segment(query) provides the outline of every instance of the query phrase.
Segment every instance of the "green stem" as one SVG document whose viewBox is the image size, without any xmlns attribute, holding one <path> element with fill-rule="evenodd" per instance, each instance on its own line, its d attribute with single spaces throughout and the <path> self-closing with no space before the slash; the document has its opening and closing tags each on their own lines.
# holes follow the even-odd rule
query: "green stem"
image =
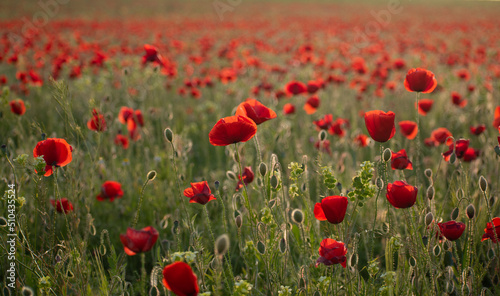
<svg viewBox="0 0 500 296">
<path fill-rule="evenodd" d="M 144 191 L 149 182 L 149 178 L 143 185 L 141 191 L 140 197 L 136 213 L 134 220 L 132 224 L 132 228 L 135 228 L 138 222 L 142 205 L 144 197 Z"/>
</svg>

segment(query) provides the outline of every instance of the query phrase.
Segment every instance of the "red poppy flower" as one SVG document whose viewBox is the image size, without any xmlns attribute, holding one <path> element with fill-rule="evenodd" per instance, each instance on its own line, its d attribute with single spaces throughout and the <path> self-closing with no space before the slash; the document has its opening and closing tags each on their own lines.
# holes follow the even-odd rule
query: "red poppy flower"
<svg viewBox="0 0 500 296">
<path fill-rule="evenodd" d="M 178 261 L 165 267 L 163 270 L 163 283 L 168 290 L 172 291 L 175 295 L 180 296 L 196 296 L 199 292 L 199 288 L 197 282 L 197 278 L 188 264 L 181 261 Z"/>
<path fill-rule="evenodd" d="M 305 110 L 307 114 L 314 114 L 318 108 L 320 104 L 320 99 L 316 96 L 311 96 L 306 102 L 304 106 L 304 110 Z"/>
<path fill-rule="evenodd" d="M 296 95 L 301 94 L 307 92 L 307 87 L 304 83 L 297 81 L 291 81 L 285 86 L 285 90 L 288 94 L 292 95 Z"/>
<path fill-rule="evenodd" d="M 486 129 L 486 126 L 484 124 L 480 124 L 482 125 L 472 126 L 470 128 L 470 133 L 474 135 L 478 136 L 483 133 Z"/>
<path fill-rule="evenodd" d="M 37 86 L 42 86 L 43 84 L 43 82 L 41 78 L 34 70 L 30 70 L 28 74 L 29 74 L 31 81 L 32 85 Z"/>
<path fill-rule="evenodd" d="M 321 87 L 321 83 L 316 81 L 309 81 L 307 84 L 307 91 L 309 94 L 313 94 L 317 92 L 320 88 Z"/>
<path fill-rule="evenodd" d="M 320 147 L 321 141 L 319 140 L 317 140 L 314 145 L 316 149 L 320 150 L 321 152 L 325 152 L 329 154 L 330 156 L 332 153 L 330 147 L 330 142 L 331 141 L 327 140 L 322 141 L 322 147 Z"/>
<path fill-rule="evenodd" d="M 111 202 L 116 198 L 121 198 L 124 194 L 122 190 L 121 185 L 119 182 L 113 181 L 105 181 L 102 185 L 100 194 L 96 197 L 98 201 L 103 201 L 107 199 Z"/>
<path fill-rule="evenodd" d="M 398 169 L 401 170 L 405 169 L 412 170 L 413 170 L 412 163 L 408 158 L 407 154 L 404 148 L 397 152 L 392 152 L 391 161 L 391 168 L 394 170 Z"/>
<path fill-rule="evenodd" d="M 212 193 L 211 195 L 211 191 L 206 180 L 201 182 L 191 183 L 191 188 L 186 188 L 183 193 L 186 197 L 190 198 L 190 203 L 198 203 L 202 205 L 204 205 L 210 201 L 216 199 Z"/>
<path fill-rule="evenodd" d="M 369 133 L 373 140 L 380 142 L 386 142 L 394 136 L 395 132 L 395 123 L 394 125 L 395 114 L 391 111 L 386 113 L 382 111 L 378 110 L 367 111 L 364 115 L 365 124 Z"/>
<path fill-rule="evenodd" d="M 488 222 L 485 229 L 484 230 L 485 234 L 483 234 L 481 242 L 488 239 L 492 239 L 493 243 L 498 243 L 500 240 L 500 217 L 494 217 L 491 222 Z"/>
<path fill-rule="evenodd" d="M 140 230 L 136 230 L 131 228 L 127 228 L 126 234 L 120 234 L 120 239 L 124 247 L 124 250 L 127 255 L 132 256 L 136 255 L 137 253 L 146 252 L 152 249 L 158 238 L 159 234 L 157 230 L 150 226 L 149 226 Z"/>
<path fill-rule="evenodd" d="M 346 213 L 348 202 L 347 197 L 343 196 L 328 196 L 322 199 L 321 203 L 316 203 L 314 209 L 314 214 L 316 218 L 321 221 L 327 220 L 333 224 L 337 224 L 341 223 L 344 219 Z"/>
<path fill-rule="evenodd" d="M 138 141 L 141 138 L 140 129 L 138 126 L 137 121 L 132 118 L 129 118 L 127 121 L 127 129 L 129 133 L 129 137 L 134 141 Z"/>
<path fill-rule="evenodd" d="M 256 123 L 252 120 L 245 116 L 235 115 L 236 116 L 231 116 L 220 119 L 213 127 L 209 134 L 209 140 L 212 145 L 217 146 L 225 146 L 236 143 L 241 142 L 245 142 L 251 139 L 256 134 L 257 128 Z"/>
<path fill-rule="evenodd" d="M 144 45 L 145 54 L 142 58 L 142 64 L 146 64 L 148 62 L 152 62 L 162 66 L 165 66 L 165 61 L 162 56 L 158 53 L 158 49 L 155 47 L 151 45 L 147 44 Z"/>
<path fill-rule="evenodd" d="M 449 145 L 449 150 L 443 153 L 442 154 L 445 160 L 445 161 L 449 161 L 450 158 L 454 151 L 455 151 L 455 153 L 456 157 L 460 159 L 463 158 L 469 146 L 469 140 L 464 139 L 460 139 L 456 141 L 456 142 Z"/>
<path fill-rule="evenodd" d="M 364 147 L 368 146 L 370 139 L 369 141 L 369 137 L 363 134 L 360 134 L 354 138 L 354 142 L 361 147 Z"/>
<path fill-rule="evenodd" d="M 494 119 L 492 124 L 494 128 L 499 128 L 500 131 L 500 106 L 497 106 L 495 109 L 494 115 Z"/>
<path fill-rule="evenodd" d="M 393 65 L 395 69 L 399 70 L 405 67 L 406 65 L 405 61 L 403 59 L 399 58 L 394 60 Z"/>
<path fill-rule="evenodd" d="M 107 127 L 106 122 L 103 115 L 99 113 L 96 109 L 93 109 L 92 114 L 93 114 L 92 118 L 88 120 L 87 125 L 87 127 L 91 130 L 99 132 L 105 131 Z"/>
<path fill-rule="evenodd" d="M 417 187 L 410 185 L 404 181 L 396 181 L 393 183 L 389 183 L 387 186 L 387 192 L 386 197 L 390 204 L 396 208 L 408 208 L 414 205 L 416 201 L 418 191 Z"/>
<path fill-rule="evenodd" d="M 251 167 L 246 167 L 245 166 L 244 171 L 242 176 L 238 175 L 238 178 L 239 180 L 236 187 L 236 191 L 237 191 L 243 187 L 243 182 L 246 186 L 247 185 L 252 182 L 254 178 L 254 174 Z"/>
<path fill-rule="evenodd" d="M 433 103 L 434 101 L 431 99 L 422 99 L 418 101 L 418 113 L 421 115 L 426 116 L 428 112 L 432 109 Z"/>
<path fill-rule="evenodd" d="M 63 211 L 67 214 L 68 212 L 73 211 L 73 206 L 71 202 L 66 198 L 62 198 L 62 199 L 57 200 L 57 204 L 55 199 L 50 199 L 50 203 L 55 207 L 57 212 L 62 213 L 63 213 Z"/>
<path fill-rule="evenodd" d="M 246 101 L 240 104 L 237 108 L 235 115 L 245 116 L 251 119 L 258 125 L 266 121 L 277 117 L 276 113 L 258 101 L 254 99 L 247 99 Z"/>
<path fill-rule="evenodd" d="M 344 243 L 333 239 L 327 238 L 322 240 L 319 249 L 319 253 L 320 257 L 318 258 L 316 264 L 316 268 L 321 263 L 328 266 L 335 264 L 341 264 L 345 269 L 346 265 L 346 258 L 347 250 Z"/>
<path fill-rule="evenodd" d="M 446 144 L 450 145 L 453 141 L 451 138 L 449 139 L 447 138 L 451 137 L 452 137 L 452 133 L 447 129 L 442 127 L 434 130 L 431 134 L 430 141 L 432 141 L 434 142 L 436 146 L 442 144 L 444 144 L 446 141 Z"/>
<path fill-rule="evenodd" d="M 53 172 L 53 166 L 58 167 L 62 167 L 68 165 L 72 160 L 72 147 L 64 139 L 52 138 L 48 138 L 48 139 L 38 142 L 36 146 L 33 151 L 33 155 L 36 159 L 36 157 L 42 156 L 46 163 L 45 172 L 44 176 L 50 176 Z"/>
<path fill-rule="evenodd" d="M 353 58 L 351 66 L 353 70 L 360 74 L 365 74 L 368 70 L 365 61 L 362 57 L 356 57 L 354 58 Z"/>
<path fill-rule="evenodd" d="M 451 241 L 454 241 L 461 237 L 465 229 L 465 224 L 461 222 L 451 221 L 449 221 L 445 223 L 438 223 L 439 228 L 442 235 L 447 239 Z"/>
<path fill-rule="evenodd" d="M 130 119 L 134 114 L 134 110 L 131 108 L 123 106 L 124 107 L 121 107 L 118 117 L 119 121 L 123 124 L 126 124 L 129 118 Z"/>
<path fill-rule="evenodd" d="M 452 104 L 453 104 L 461 108 L 465 107 L 467 104 L 467 100 L 463 99 L 461 95 L 457 92 L 452 92 L 451 94 Z"/>
<path fill-rule="evenodd" d="M 333 135 L 338 135 L 336 136 L 342 137 L 346 134 L 345 133 L 344 127 L 348 127 L 349 126 L 349 122 L 347 119 L 337 118 L 332 124 L 328 130 L 329 133 Z"/>
<path fill-rule="evenodd" d="M 11 112 L 17 115 L 22 115 L 25 113 L 26 109 L 25 105 L 23 100 L 19 99 L 17 99 L 10 101 L 9 104 L 11 108 Z"/>
<path fill-rule="evenodd" d="M 480 150 L 475 150 L 477 149 L 471 148 L 469 147 L 465 152 L 463 156 L 463 161 L 466 162 L 470 162 L 477 159 L 477 158 L 480 154 Z"/>
<path fill-rule="evenodd" d="M 128 138 L 124 136 L 121 134 L 117 134 L 114 140 L 115 145 L 120 146 L 121 146 L 125 149 L 127 149 L 129 146 L 129 142 Z"/>
<path fill-rule="evenodd" d="M 295 112 L 295 106 L 293 104 L 289 103 L 288 103 L 283 106 L 283 114 L 287 115 L 292 114 L 296 113 Z"/>
<path fill-rule="evenodd" d="M 313 122 L 317 127 L 317 129 L 318 131 L 323 129 L 326 130 L 331 126 L 333 119 L 333 118 L 332 114 L 326 114 L 324 117 L 318 120 L 313 121 Z"/>
<path fill-rule="evenodd" d="M 414 68 L 409 70 L 406 76 L 404 83 L 405 88 L 411 92 L 415 92 L 430 93 L 437 87 L 437 82 L 432 72 L 425 69 L 419 68 Z"/>
<path fill-rule="evenodd" d="M 132 119 L 137 122 L 140 126 L 144 126 L 144 119 L 141 110 L 138 109 L 134 111 Z"/>
<path fill-rule="evenodd" d="M 405 121 L 400 121 L 399 124 L 401 134 L 410 140 L 414 139 L 418 133 L 418 127 L 416 123 L 412 121 L 407 120 Z"/>
<path fill-rule="evenodd" d="M 463 80 L 468 81 L 470 78 L 470 74 L 468 70 L 464 68 L 465 69 L 461 69 L 456 72 L 457 77 L 458 77 Z"/>
</svg>

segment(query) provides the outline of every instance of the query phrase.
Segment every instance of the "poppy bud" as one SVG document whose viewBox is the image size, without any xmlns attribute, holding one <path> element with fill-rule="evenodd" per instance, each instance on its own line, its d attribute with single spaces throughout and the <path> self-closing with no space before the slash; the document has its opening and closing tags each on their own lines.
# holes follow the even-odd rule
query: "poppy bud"
<svg viewBox="0 0 500 296">
<path fill-rule="evenodd" d="M 227 234 L 223 234 L 216 239 L 215 244 L 215 254 L 221 256 L 222 256 L 228 251 L 230 243 L 229 238 Z"/>
<path fill-rule="evenodd" d="M 456 154 L 454 153 L 452 153 L 450 157 L 449 162 L 451 164 L 455 164 L 457 157 L 456 159 Z"/>
<path fill-rule="evenodd" d="M 496 199 L 494 198 L 496 197 L 492 196 L 489 201 L 490 208 L 491 206 L 492 208 L 494 204 Z"/>
<path fill-rule="evenodd" d="M 263 162 L 261 162 L 259 166 L 259 171 L 261 175 L 261 176 L 265 176 L 267 172 L 267 165 Z"/>
<path fill-rule="evenodd" d="M 498 145 L 494 147 L 494 150 L 497 155 L 500 156 L 500 145 L 499 147 Z"/>
<path fill-rule="evenodd" d="M 123 73 L 126 77 L 129 73 L 129 72 L 128 68 L 124 68 Z"/>
<path fill-rule="evenodd" d="M 318 136 L 318 137 L 320 141 L 324 141 L 326 139 L 327 135 L 326 131 L 325 130 L 321 130 Z"/>
<path fill-rule="evenodd" d="M 417 262 L 415 258 L 415 257 L 412 256 L 411 258 L 410 256 L 409 263 L 411 267 L 415 267 Z"/>
<path fill-rule="evenodd" d="M 430 212 L 426 214 L 425 218 L 425 222 L 426 226 L 429 226 L 432 222 L 434 218 L 432 212 Z"/>
<path fill-rule="evenodd" d="M 295 223 L 300 224 L 303 222 L 304 218 L 303 212 L 299 209 L 294 209 L 292 213 L 292 219 Z"/>
<path fill-rule="evenodd" d="M 389 162 L 387 161 L 391 160 L 392 155 L 392 151 L 388 148 L 386 148 L 383 153 L 383 161 L 385 162 Z"/>
<path fill-rule="evenodd" d="M 3 154 L 6 154 L 7 153 L 7 149 L 6 146 L 7 148 L 6 144 L 2 144 L 1 146 L 1 150 Z"/>
<path fill-rule="evenodd" d="M 464 198 L 464 194 L 465 194 L 462 188 L 459 188 L 456 192 L 456 196 L 458 200 L 460 200 Z"/>
<path fill-rule="evenodd" d="M 432 185 L 428 187 L 426 195 L 429 200 L 432 200 L 433 199 L 435 194 L 435 190 L 433 186 Z"/>
<path fill-rule="evenodd" d="M 42 141 L 46 139 L 46 134 L 44 133 L 41 134 L 41 139 Z"/>
<path fill-rule="evenodd" d="M 273 175 L 270 180 L 271 185 L 275 190 L 278 186 L 278 180 L 276 176 L 277 175 Z"/>
<path fill-rule="evenodd" d="M 287 244 L 286 239 L 283 237 L 280 241 L 279 248 L 281 253 L 285 253 L 286 252 Z"/>
<path fill-rule="evenodd" d="M 427 168 L 424 172 L 425 176 L 430 179 L 431 179 L 433 174 L 431 169 Z"/>
<path fill-rule="evenodd" d="M 227 177 L 232 180 L 236 180 L 237 178 L 235 173 L 231 171 L 227 171 L 226 174 Z"/>
<path fill-rule="evenodd" d="M 265 248 L 266 250 L 265 246 L 262 241 L 259 241 L 257 244 L 257 250 L 258 250 L 260 254 L 265 254 Z"/>
<path fill-rule="evenodd" d="M 433 249 L 433 252 L 436 257 L 440 255 L 441 251 L 441 247 L 437 244 Z"/>
<path fill-rule="evenodd" d="M 170 142 L 172 142 L 173 138 L 173 133 L 171 129 L 170 128 L 166 128 L 164 132 L 165 138 Z"/>
<path fill-rule="evenodd" d="M 377 178 L 376 181 L 376 185 L 379 190 L 383 189 L 384 185 L 384 182 L 382 178 Z"/>
<path fill-rule="evenodd" d="M 156 178 L 157 172 L 153 170 L 149 172 L 148 171 L 147 177 L 148 181 L 152 181 Z"/>
<path fill-rule="evenodd" d="M 459 208 L 457 207 L 452 211 L 451 216 L 451 220 L 456 220 L 458 218 L 459 212 Z"/>
<path fill-rule="evenodd" d="M 242 216 L 240 215 L 235 218 L 235 223 L 239 230 L 240 227 L 241 229 L 242 223 Z"/>
<path fill-rule="evenodd" d="M 7 219 L 6 221 L 5 217 L 0 217 L 0 227 L 6 227 L 8 224 Z"/>
<path fill-rule="evenodd" d="M 487 183 L 486 178 L 485 180 L 484 176 L 480 176 L 479 181 L 479 186 L 482 192 L 484 193 L 486 191 L 488 183 L 487 185 Z"/>
<path fill-rule="evenodd" d="M 216 189 L 217 191 L 220 185 L 220 183 L 218 180 L 214 182 L 215 191 Z"/>
<path fill-rule="evenodd" d="M 24 286 L 21 291 L 21 295 L 26 296 L 31 296 L 35 295 L 33 290 L 29 287 L 28 286 Z"/>
<path fill-rule="evenodd" d="M 473 219 L 475 214 L 475 208 L 473 204 L 471 204 L 467 206 L 466 211 L 467 216 L 469 219 Z"/>
</svg>

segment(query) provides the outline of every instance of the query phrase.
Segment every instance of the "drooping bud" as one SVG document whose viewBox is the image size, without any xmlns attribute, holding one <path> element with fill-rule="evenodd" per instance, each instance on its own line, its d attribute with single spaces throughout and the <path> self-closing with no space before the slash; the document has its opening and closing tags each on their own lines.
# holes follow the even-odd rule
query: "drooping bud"
<svg viewBox="0 0 500 296">
<path fill-rule="evenodd" d="M 166 128 L 164 132 L 165 138 L 170 142 L 172 142 L 173 138 L 173 133 L 171 129 L 170 128 Z"/>
<path fill-rule="evenodd" d="M 384 183 L 383 179 L 379 177 L 379 178 L 376 179 L 376 185 L 379 190 L 382 190 L 383 189 L 385 184 Z"/>
<path fill-rule="evenodd" d="M 241 229 L 242 223 L 242 216 L 240 215 L 235 218 L 235 223 L 239 230 L 240 227 Z"/>
<path fill-rule="evenodd" d="M 433 174 L 431 169 L 427 168 L 424 172 L 425 176 L 430 179 L 431 177 L 432 179 Z"/>
<path fill-rule="evenodd" d="M 325 130 L 321 130 L 318 136 L 318 137 L 320 141 L 324 141 L 326 139 L 327 135 L 326 131 Z"/>
<path fill-rule="evenodd" d="M 451 220 L 456 220 L 458 218 L 459 212 L 459 208 L 458 207 L 454 208 L 454 209 L 451 214 Z"/>
<path fill-rule="evenodd" d="M 433 185 L 429 186 L 427 190 L 426 195 L 429 200 L 432 200 L 434 198 L 435 194 L 435 190 L 433 186 L 431 186 Z"/>
<path fill-rule="evenodd" d="M 275 190 L 278 186 L 278 177 L 277 179 L 276 175 L 272 175 L 271 179 L 270 180 L 271 185 Z"/>
<path fill-rule="evenodd" d="M 147 178 L 149 182 L 153 181 L 156 177 L 157 176 L 157 172 L 154 170 L 153 170 L 149 172 L 148 171 Z"/>
<path fill-rule="evenodd" d="M 235 173 L 231 171 L 227 171 L 226 174 L 227 177 L 232 180 L 237 180 L 236 174 Z"/>
</svg>

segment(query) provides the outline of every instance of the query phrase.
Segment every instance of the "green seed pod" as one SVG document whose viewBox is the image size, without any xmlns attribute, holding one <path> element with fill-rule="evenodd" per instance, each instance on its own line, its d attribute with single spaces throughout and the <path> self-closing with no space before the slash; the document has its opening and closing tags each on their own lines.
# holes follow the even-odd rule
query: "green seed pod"
<svg viewBox="0 0 500 296">
<path fill-rule="evenodd" d="M 278 177 L 277 179 L 276 175 L 272 175 L 271 179 L 270 180 L 271 185 L 275 190 L 278 186 Z"/>
<path fill-rule="evenodd" d="M 441 251 L 441 247 L 438 245 L 436 245 L 433 249 L 433 253 L 435 257 L 436 255 L 436 257 L 440 255 Z"/>
<path fill-rule="evenodd" d="M 154 180 L 156 178 L 157 174 L 157 172 L 153 170 L 149 172 L 148 171 L 147 178 L 149 182 Z"/>
<path fill-rule="evenodd" d="M 386 148 L 383 152 L 383 161 L 386 162 L 390 161 L 392 156 L 392 151 L 388 148 Z"/>
<path fill-rule="evenodd" d="M 214 183 L 215 190 L 217 191 L 218 190 L 220 185 L 220 181 L 216 180 Z"/>
<path fill-rule="evenodd" d="M 226 174 L 227 177 L 232 180 L 237 180 L 237 177 L 235 173 L 231 171 L 227 171 Z"/>
<path fill-rule="evenodd" d="M 455 153 L 452 153 L 449 159 L 449 163 L 451 164 L 455 164 L 457 158 Z"/>
<path fill-rule="evenodd" d="M 28 286 L 24 286 L 21 291 L 21 295 L 24 296 L 34 296 L 35 294 L 33 290 L 29 287 Z"/>
<path fill-rule="evenodd" d="M 484 176 L 480 176 L 479 181 L 479 187 L 483 193 L 484 192 L 485 192 L 487 188 L 488 185 L 486 179 L 485 180 Z"/>
<path fill-rule="evenodd" d="M 265 176 L 267 172 L 267 165 L 263 162 L 261 162 L 259 166 L 259 171 L 261 175 L 261 176 Z"/>
<path fill-rule="evenodd" d="M 239 230 L 241 228 L 242 224 L 242 216 L 240 215 L 235 218 L 235 223 Z"/>
<path fill-rule="evenodd" d="M 427 190 L 426 195 L 429 200 L 432 200 L 434 198 L 435 194 L 435 190 L 433 186 L 431 186 L 433 185 L 429 186 Z"/>
<path fill-rule="evenodd" d="M 463 199 L 465 194 L 463 189 L 461 188 L 459 188 L 456 192 L 456 196 L 458 200 L 459 200 Z"/>
<path fill-rule="evenodd" d="M 230 241 L 228 236 L 227 234 L 223 234 L 216 239 L 215 244 L 215 254 L 219 256 L 224 256 L 224 255 L 228 250 L 230 245 Z"/>
<path fill-rule="evenodd" d="M 498 145 L 494 147 L 494 150 L 498 157 L 499 155 L 500 157 L 500 145 L 499 147 Z"/>
<path fill-rule="evenodd" d="M 434 219 L 433 214 L 434 213 L 430 212 L 426 214 L 425 218 L 425 222 L 426 226 L 428 226 L 432 223 L 433 219 Z"/>
<path fill-rule="evenodd" d="M 287 244 L 286 239 L 283 237 L 280 241 L 279 248 L 281 253 L 285 253 L 286 252 Z"/>
<path fill-rule="evenodd" d="M 302 223 L 304 219 L 304 215 L 302 211 L 299 209 L 294 209 L 291 215 L 292 216 L 292 220 L 297 224 L 301 224 Z"/>
<path fill-rule="evenodd" d="M 490 200 L 489 198 L 489 203 L 490 207 L 493 207 L 495 203 L 496 199 L 495 196 L 491 196 Z"/>
<path fill-rule="evenodd" d="M 257 250 L 258 250 L 260 254 L 265 254 L 265 246 L 262 241 L 259 241 L 257 244 Z"/>
<path fill-rule="evenodd" d="M 451 214 L 451 220 L 456 220 L 458 218 L 459 212 L 459 208 L 458 207 L 454 208 L 454 209 Z"/>
<path fill-rule="evenodd" d="M 326 139 L 327 135 L 326 131 L 325 130 L 321 130 L 318 136 L 318 137 L 320 141 L 324 141 Z"/>
<path fill-rule="evenodd" d="M 475 208 L 473 204 L 471 204 L 467 206 L 466 211 L 467 216 L 469 219 L 473 219 L 475 215 Z"/>
<path fill-rule="evenodd" d="M 383 179 L 379 177 L 379 178 L 376 179 L 376 185 L 379 190 L 382 190 L 383 189 L 385 184 L 384 183 Z"/>
<path fill-rule="evenodd" d="M 417 263 L 416 258 L 412 256 L 411 258 L 410 256 L 409 263 L 411 267 L 415 267 Z"/>
<path fill-rule="evenodd" d="M 174 141 L 173 140 L 173 133 L 171 129 L 170 128 L 166 128 L 164 131 L 165 138 L 170 142 Z"/>
<path fill-rule="evenodd" d="M 432 170 L 428 168 L 424 171 L 425 176 L 429 179 L 431 179 L 433 175 Z"/>
</svg>

